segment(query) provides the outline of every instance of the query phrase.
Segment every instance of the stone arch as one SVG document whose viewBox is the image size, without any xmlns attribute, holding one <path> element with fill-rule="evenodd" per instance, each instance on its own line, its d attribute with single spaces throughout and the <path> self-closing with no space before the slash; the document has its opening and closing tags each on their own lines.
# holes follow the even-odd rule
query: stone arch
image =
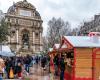
<svg viewBox="0 0 100 80">
<path fill-rule="evenodd" d="M 29 30 L 27 29 L 22 29 L 21 33 L 23 34 L 24 33 L 29 33 Z"/>
<path fill-rule="evenodd" d="M 29 30 L 25 29 L 24 28 L 21 32 L 21 36 L 23 47 L 28 46 L 29 47 L 30 38 L 30 34 Z"/>
</svg>

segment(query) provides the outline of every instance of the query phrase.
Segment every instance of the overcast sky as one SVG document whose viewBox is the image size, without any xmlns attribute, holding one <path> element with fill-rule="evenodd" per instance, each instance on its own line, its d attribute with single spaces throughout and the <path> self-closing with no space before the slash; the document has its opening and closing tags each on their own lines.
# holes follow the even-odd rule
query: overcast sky
<svg viewBox="0 0 100 80">
<path fill-rule="evenodd" d="M 29 2 L 35 6 L 35 7 L 39 12 L 44 22 L 43 25 L 44 29 L 44 33 L 45 33 L 47 25 L 47 22 L 53 17 L 59 18 L 60 17 L 64 19 L 65 21 L 69 21 L 72 27 L 72 28 L 76 27 L 81 23 L 84 21 L 90 20 L 95 14 L 99 14 L 100 12 L 100 0 L 26 0 Z M 0 10 L 1 10 L 6 13 L 8 8 L 14 3 L 12 2 L 17 2 L 22 0 L 0 0 Z"/>
</svg>

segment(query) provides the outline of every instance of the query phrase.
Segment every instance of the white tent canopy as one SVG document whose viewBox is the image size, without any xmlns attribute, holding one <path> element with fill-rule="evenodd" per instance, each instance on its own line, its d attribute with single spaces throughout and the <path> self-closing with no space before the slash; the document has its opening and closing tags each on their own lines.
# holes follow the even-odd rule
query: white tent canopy
<svg viewBox="0 0 100 80">
<path fill-rule="evenodd" d="M 9 56 L 7 57 L 14 56 L 15 56 L 13 52 L 12 54 L 10 47 L 9 49 L 9 46 L 5 45 L 1 45 L 3 46 L 0 46 L 1 47 L 0 54 L 0 55 L 5 56 Z"/>
</svg>

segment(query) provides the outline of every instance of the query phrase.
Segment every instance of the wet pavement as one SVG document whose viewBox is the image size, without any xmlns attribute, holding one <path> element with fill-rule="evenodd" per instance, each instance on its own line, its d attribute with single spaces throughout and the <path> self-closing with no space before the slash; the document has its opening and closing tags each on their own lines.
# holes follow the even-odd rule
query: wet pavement
<svg viewBox="0 0 100 80">
<path fill-rule="evenodd" d="M 2 79 L 5 80 L 59 80 L 58 77 L 54 77 L 54 75 L 48 72 L 48 68 L 45 69 L 47 70 L 43 70 L 39 65 L 34 64 L 33 67 L 30 68 L 30 74 L 28 75 L 24 75 L 26 76 L 22 79 Z"/>
<path fill-rule="evenodd" d="M 31 76 L 31 80 L 59 80 L 59 79 L 54 77 L 54 75 L 49 73 L 48 70 L 48 68 L 45 69 L 47 70 L 43 70 L 39 65 L 37 66 L 38 65 L 33 65 L 33 66 L 30 70 L 31 75 L 29 76 Z"/>
</svg>

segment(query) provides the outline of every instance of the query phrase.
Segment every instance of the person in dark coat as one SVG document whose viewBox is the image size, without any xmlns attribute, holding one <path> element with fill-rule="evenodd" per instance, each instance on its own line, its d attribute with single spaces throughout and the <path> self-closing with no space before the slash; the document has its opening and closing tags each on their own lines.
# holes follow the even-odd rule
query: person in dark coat
<svg viewBox="0 0 100 80">
<path fill-rule="evenodd" d="M 46 61 L 46 57 L 44 56 L 41 60 L 41 66 L 44 70 L 45 69 Z"/>
<path fill-rule="evenodd" d="M 5 66 L 6 66 L 6 70 L 5 68 L 7 75 L 8 80 L 9 79 L 9 75 L 10 69 L 9 59 L 6 59 Z"/>
<path fill-rule="evenodd" d="M 21 62 L 18 62 L 18 65 L 16 66 L 17 70 L 17 75 L 18 77 L 22 77 L 21 72 L 22 74 L 22 67 Z"/>
<path fill-rule="evenodd" d="M 59 54 L 55 55 L 57 56 L 54 56 L 53 62 L 54 61 L 55 72 L 55 76 L 58 76 L 58 73 L 59 69 L 58 71 L 59 67 L 58 69 L 59 65 Z"/>
<path fill-rule="evenodd" d="M 9 77 L 10 75 L 10 70 L 12 69 L 14 72 L 14 58 L 12 57 L 8 59 L 8 62 L 7 60 L 5 64 L 6 66 L 6 70 L 8 78 L 11 78 Z"/>
<path fill-rule="evenodd" d="M 35 59 L 36 61 L 36 63 L 37 65 L 39 60 L 37 55 Z"/>
<path fill-rule="evenodd" d="M 64 74 L 65 68 L 64 55 L 61 55 L 60 62 L 60 80 L 64 80 Z"/>
<path fill-rule="evenodd" d="M 29 55 L 27 55 L 27 56 L 24 61 L 25 61 L 25 69 L 29 74 L 29 68 L 32 61 L 32 57 L 31 59 Z"/>
</svg>

